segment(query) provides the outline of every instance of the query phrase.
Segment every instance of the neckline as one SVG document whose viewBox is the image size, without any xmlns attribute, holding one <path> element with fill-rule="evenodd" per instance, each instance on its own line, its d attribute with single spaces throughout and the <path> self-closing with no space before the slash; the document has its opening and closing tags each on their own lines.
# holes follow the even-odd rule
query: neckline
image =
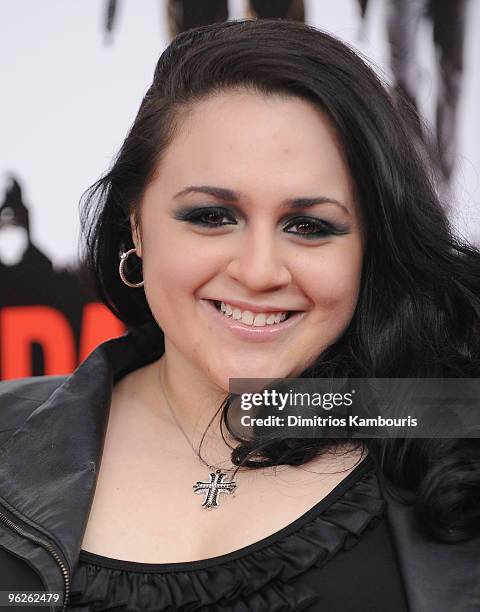
<svg viewBox="0 0 480 612">
<path fill-rule="evenodd" d="M 111 569 L 124 570 L 131 572 L 162 573 L 167 572 L 182 572 L 199 569 L 204 569 L 238 559 L 268 546 L 280 539 L 287 536 L 296 531 L 311 520 L 318 514 L 324 511 L 342 496 L 369 471 L 374 467 L 371 457 L 367 455 L 333 490 L 303 514 L 288 525 L 253 543 L 231 552 L 216 556 L 192 561 L 165 563 L 147 563 L 113 558 L 104 556 L 82 549 L 80 550 L 79 561 Z"/>
</svg>

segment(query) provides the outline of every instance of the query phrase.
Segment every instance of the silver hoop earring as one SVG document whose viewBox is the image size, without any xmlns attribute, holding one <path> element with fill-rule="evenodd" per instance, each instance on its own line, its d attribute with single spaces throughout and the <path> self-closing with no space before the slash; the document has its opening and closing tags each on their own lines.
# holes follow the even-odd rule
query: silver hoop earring
<svg viewBox="0 0 480 612">
<path fill-rule="evenodd" d="M 141 287 L 145 284 L 143 280 L 139 283 L 132 283 L 126 278 L 124 268 L 126 262 L 128 258 L 132 253 L 136 253 L 136 249 L 132 248 L 126 252 L 121 254 L 119 266 L 119 274 L 124 284 L 130 287 L 135 288 Z"/>
</svg>

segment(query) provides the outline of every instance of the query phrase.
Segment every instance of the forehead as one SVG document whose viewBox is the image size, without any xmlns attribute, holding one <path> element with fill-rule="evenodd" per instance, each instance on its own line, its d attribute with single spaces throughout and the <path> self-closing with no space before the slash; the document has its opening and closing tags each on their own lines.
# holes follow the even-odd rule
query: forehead
<svg viewBox="0 0 480 612">
<path fill-rule="evenodd" d="M 353 184 L 339 139 L 333 126 L 325 114 L 318 107 L 299 97 L 261 94 L 248 91 L 229 91 L 215 94 L 193 104 L 186 113 L 180 114 L 175 136 L 165 152 L 158 166 L 155 180 L 161 180 L 163 189 L 169 192 L 190 184 L 210 184 L 223 186 L 269 200 L 321 193 L 343 200 L 353 206 Z"/>
</svg>

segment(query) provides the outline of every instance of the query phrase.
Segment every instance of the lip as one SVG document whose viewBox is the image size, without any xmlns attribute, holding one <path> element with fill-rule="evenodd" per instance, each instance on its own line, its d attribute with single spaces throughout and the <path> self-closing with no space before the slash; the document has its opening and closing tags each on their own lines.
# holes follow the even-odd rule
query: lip
<svg viewBox="0 0 480 612">
<path fill-rule="evenodd" d="M 290 330 L 300 322 L 304 317 L 307 311 L 297 312 L 284 321 L 280 323 L 262 327 L 255 327 L 241 323 L 240 321 L 227 317 L 219 312 L 211 300 L 199 299 L 200 302 L 209 316 L 240 339 L 255 342 L 262 342 L 274 340 Z"/>
</svg>

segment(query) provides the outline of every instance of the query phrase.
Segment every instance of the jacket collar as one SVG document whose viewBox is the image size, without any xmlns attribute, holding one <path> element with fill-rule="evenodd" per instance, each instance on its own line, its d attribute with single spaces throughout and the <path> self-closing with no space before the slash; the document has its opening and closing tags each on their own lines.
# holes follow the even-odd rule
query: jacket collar
<svg viewBox="0 0 480 612">
<path fill-rule="evenodd" d="M 409 492 L 393 488 L 389 483 L 386 487 L 380 476 L 379 480 L 386 503 L 386 513 L 400 570 L 402 575 L 410 612 L 425 612 L 431 610 L 437 612 L 474 612 L 480 609 L 480 537 L 461 542 L 447 543 L 437 541 L 427 537 L 419 525 L 415 508 L 415 495 Z"/>
<path fill-rule="evenodd" d="M 147 325 L 98 346 L 76 370 L 53 393 L 46 401 L 39 405 L 3 447 L 0 459 L 0 497 L 16 510 L 22 518 L 48 535 L 63 553 L 71 571 L 76 566 L 93 498 L 106 433 L 113 386 L 114 382 L 129 372 L 160 357 L 164 351 L 164 336 L 156 325 Z"/>
<path fill-rule="evenodd" d="M 56 391 L 34 411 L 3 447 L 0 459 L 0 499 L 4 500 L 31 524 L 45 533 L 55 542 L 67 561 L 70 571 L 76 566 L 94 494 L 107 428 L 113 385 L 122 376 L 159 358 L 164 353 L 164 337 L 158 326 L 150 324 L 100 345 Z M 426 610 L 470 612 L 480 609 L 480 543 L 478 539 L 456 544 L 442 544 L 426 538 L 417 527 L 413 503 L 401 504 L 389 493 L 389 487 L 382 487 L 387 504 L 387 513 L 411 612 L 422 612 Z M 21 544 L 17 545 L 17 554 L 23 556 Z M 35 560 L 32 552 L 29 559 Z"/>
</svg>

